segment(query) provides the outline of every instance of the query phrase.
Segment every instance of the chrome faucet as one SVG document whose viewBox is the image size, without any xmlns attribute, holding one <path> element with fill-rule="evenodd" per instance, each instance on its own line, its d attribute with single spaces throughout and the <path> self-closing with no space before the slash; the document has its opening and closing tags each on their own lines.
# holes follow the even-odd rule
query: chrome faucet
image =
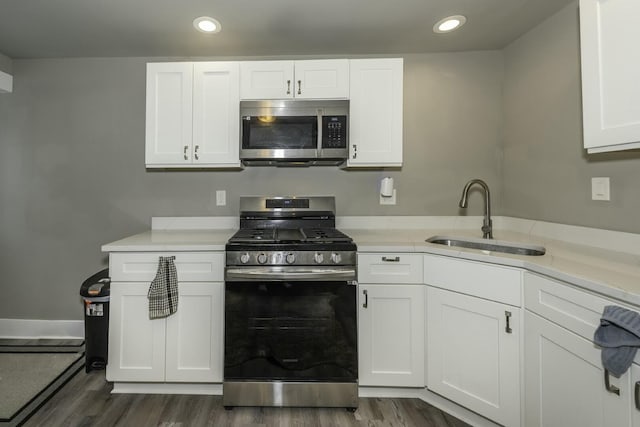
<svg viewBox="0 0 640 427">
<path fill-rule="evenodd" d="M 488 185 L 483 181 L 479 179 L 473 179 L 467 182 L 463 190 L 461 199 L 459 203 L 459 208 L 467 208 L 467 199 L 469 190 L 474 184 L 478 184 L 483 188 L 485 195 L 485 212 L 484 216 L 483 225 L 481 229 L 483 234 L 483 238 L 488 239 L 493 239 L 492 228 L 491 212 L 490 201 L 490 193 Z"/>
</svg>

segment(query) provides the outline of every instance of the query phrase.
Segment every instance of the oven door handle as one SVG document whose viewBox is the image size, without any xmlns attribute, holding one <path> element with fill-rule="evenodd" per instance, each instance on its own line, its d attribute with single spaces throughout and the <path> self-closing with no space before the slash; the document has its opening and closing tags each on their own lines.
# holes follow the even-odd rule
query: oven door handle
<svg viewBox="0 0 640 427">
<path fill-rule="evenodd" d="M 355 281 L 357 276 L 355 268 L 337 268 L 325 269 L 303 268 L 272 269 L 268 268 L 239 268 L 227 267 L 225 270 L 225 281 L 249 281 L 272 280 L 331 281 L 331 280 L 350 281 Z"/>
</svg>

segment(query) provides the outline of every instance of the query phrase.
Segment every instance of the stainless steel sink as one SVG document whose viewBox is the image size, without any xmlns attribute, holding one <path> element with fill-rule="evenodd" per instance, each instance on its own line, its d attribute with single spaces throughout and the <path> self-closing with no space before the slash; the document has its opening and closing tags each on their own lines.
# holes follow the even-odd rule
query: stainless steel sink
<svg viewBox="0 0 640 427">
<path fill-rule="evenodd" d="M 454 247 L 460 247 L 485 251 L 498 252 L 521 255 L 534 256 L 540 256 L 545 254 L 546 249 L 541 246 L 489 239 L 455 237 L 447 236 L 434 236 L 426 239 L 426 242 Z"/>
</svg>

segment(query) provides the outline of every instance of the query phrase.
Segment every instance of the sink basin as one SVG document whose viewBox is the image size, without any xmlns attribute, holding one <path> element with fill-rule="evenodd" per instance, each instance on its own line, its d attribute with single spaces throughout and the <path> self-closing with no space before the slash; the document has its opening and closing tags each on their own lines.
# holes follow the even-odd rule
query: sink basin
<svg viewBox="0 0 640 427">
<path fill-rule="evenodd" d="M 546 250 L 543 246 L 531 245 L 514 242 L 503 241 L 491 239 L 470 238 L 443 236 L 433 236 L 426 240 L 426 242 L 454 247 L 460 247 L 485 251 L 498 252 L 521 255 L 534 256 L 540 256 L 545 254 Z"/>
</svg>

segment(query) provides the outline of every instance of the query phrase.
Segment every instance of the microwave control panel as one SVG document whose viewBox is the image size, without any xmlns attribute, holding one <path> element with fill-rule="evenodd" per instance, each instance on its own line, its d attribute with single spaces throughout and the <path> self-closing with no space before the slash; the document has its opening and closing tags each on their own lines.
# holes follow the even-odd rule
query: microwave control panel
<svg viewBox="0 0 640 427">
<path fill-rule="evenodd" d="M 347 147 L 347 117 L 343 115 L 339 116 L 322 116 L 322 149 L 343 149 Z"/>
</svg>

